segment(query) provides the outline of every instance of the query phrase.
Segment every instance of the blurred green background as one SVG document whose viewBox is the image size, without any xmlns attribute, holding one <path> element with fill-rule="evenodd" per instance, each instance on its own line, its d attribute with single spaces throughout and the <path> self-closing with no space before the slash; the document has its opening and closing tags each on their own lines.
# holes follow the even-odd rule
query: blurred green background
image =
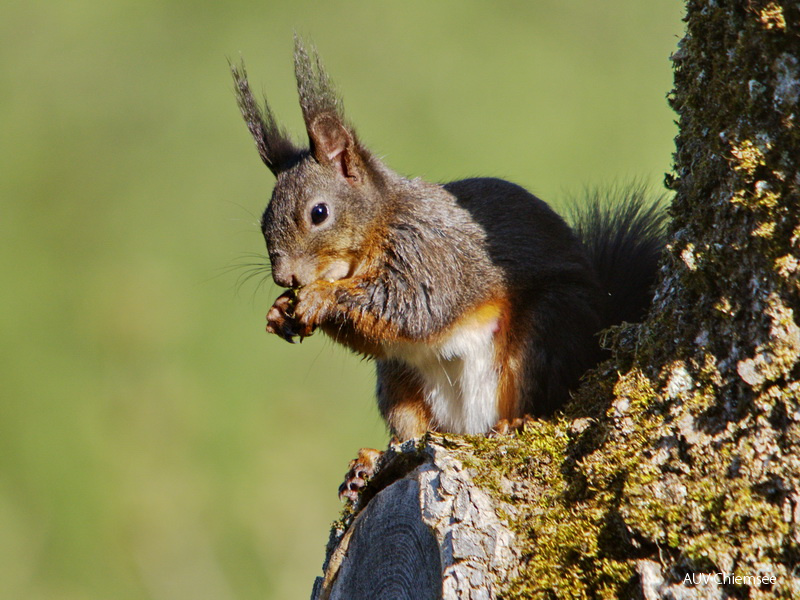
<svg viewBox="0 0 800 600">
<path fill-rule="evenodd" d="M 263 332 L 264 314 L 279 290 L 256 279 L 237 286 L 249 253 L 263 252 L 257 222 L 274 180 L 260 161 L 236 108 L 226 60 L 245 57 L 254 89 L 267 90 L 274 110 L 298 136 L 302 133 L 292 74 L 292 31 L 315 42 L 363 139 L 401 173 L 439 180 L 491 174 L 521 183 L 552 202 L 587 185 L 640 178 L 658 187 L 669 164 L 675 127 L 664 97 L 671 87 L 670 55 L 682 30 L 681 3 L 658 0 L 451 2 L 190 2 L 85 0 L 70 2 L 6 2 L 0 12 L 0 235 L 3 284 L 0 313 L 0 597 L 12 599 L 305 599 L 321 566 L 329 524 L 338 514 L 337 485 L 358 446 L 384 446 L 387 437 L 372 398 L 372 367 L 318 336 L 295 348 Z"/>
</svg>

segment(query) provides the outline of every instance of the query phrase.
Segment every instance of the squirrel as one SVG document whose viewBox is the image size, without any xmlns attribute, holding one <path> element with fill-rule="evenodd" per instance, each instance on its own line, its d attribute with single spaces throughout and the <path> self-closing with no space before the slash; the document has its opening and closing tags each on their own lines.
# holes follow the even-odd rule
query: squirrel
<svg viewBox="0 0 800 600">
<path fill-rule="evenodd" d="M 244 65 L 231 65 L 239 107 L 263 161 L 277 179 L 261 223 L 275 283 L 289 289 L 276 299 L 267 316 L 267 330 L 291 342 L 320 330 L 339 343 L 376 362 L 378 407 L 396 442 L 419 437 L 429 430 L 462 434 L 483 434 L 520 425 L 522 419 L 550 415 L 563 405 L 583 374 L 602 358 L 597 332 L 616 323 L 641 320 L 648 306 L 662 248 L 664 215 L 656 202 L 646 202 L 642 188 L 629 189 L 622 202 L 608 208 L 597 194 L 575 217 L 573 229 L 543 201 L 519 186 L 497 178 L 472 178 L 441 184 L 400 176 L 365 147 L 345 117 L 342 104 L 314 49 L 309 53 L 296 36 L 294 63 L 300 102 L 310 146 L 298 147 L 277 121 L 267 102 L 260 106 L 253 97 Z M 364 449 L 352 464 L 339 496 L 354 500 L 372 472 L 380 451 Z"/>
</svg>

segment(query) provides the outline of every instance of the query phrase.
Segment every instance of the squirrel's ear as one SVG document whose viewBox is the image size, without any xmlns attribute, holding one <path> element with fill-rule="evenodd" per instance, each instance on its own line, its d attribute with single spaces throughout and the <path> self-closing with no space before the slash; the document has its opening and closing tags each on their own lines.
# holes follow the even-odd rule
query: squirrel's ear
<svg viewBox="0 0 800 600">
<path fill-rule="evenodd" d="M 300 151 L 291 140 L 287 132 L 278 125 L 268 104 L 264 102 L 263 108 L 259 106 L 254 98 L 250 88 L 243 62 L 239 67 L 230 65 L 236 88 L 236 94 L 239 107 L 249 130 L 255 141 L 261 159 L 276 176 L 280 171 L 294 163 L 300 155 Z"/>
<path fill-rule="evenodd" d="M 356 150 L 356 142 L 353 135 L 348 129 L 335 115 L 324 114 L 316 117 L 308 127 L 308 131 L 312 152 L 317 161 L 323 164 L 332 164 L 341 176 L 353 183 L 359 182 L 362 175 L 362 162 Z"/>
<path fill-rule="evenodd" d="M 351 183 L 358 183 L 363 176 L 364 163 L 359 154 L 359 147 L 354 131 L 345 122 L 342 106 L 314 48 L 309 56 L 299 37 L 295 34 L 295 50 L 294 54 L 295 72 L 302 111 L 309 137 L 312 153 L 318 162 L 335 166 L 339 174 Z"/>
</svg>

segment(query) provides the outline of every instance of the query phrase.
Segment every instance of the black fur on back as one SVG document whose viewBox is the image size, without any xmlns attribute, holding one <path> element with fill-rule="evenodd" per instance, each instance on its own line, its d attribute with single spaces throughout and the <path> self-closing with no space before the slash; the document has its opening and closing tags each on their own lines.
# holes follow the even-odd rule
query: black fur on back
<svg viewBox="0 0 800 600">
<path fill-rule="evenodd" d="M 667 215 L 664 209 L 664 196 L 653 196 L 644 185 L 634 184 L 626 187 L 615 187 L 590 191 L 580 202 L 574 200 L 570 202 L 569 214 L 573 229 L 586 248 L 606 300 L 603 315 L 603 326 L 607 327 L 624 321 L 637 322 L 643 319 L 650 304 L 661 253 L 665 245 L 665 227 Z"/>
</svg>

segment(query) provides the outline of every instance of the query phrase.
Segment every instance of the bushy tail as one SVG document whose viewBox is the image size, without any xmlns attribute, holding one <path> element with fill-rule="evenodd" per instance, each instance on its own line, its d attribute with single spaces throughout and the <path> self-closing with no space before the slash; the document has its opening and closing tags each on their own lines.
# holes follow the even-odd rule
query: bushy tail
<svg viewBox="0 0 800 600">
<path fill-rule="evenodd" d="M 633 185 L 628 187 L 592 191 L 580 202 L 572 202 L 570 212 L 573 229 L 584 244 L 597 273 L 600 284 L 607 297 L 604 317 L 604 328 L 624 321 L 637 322 L 644 317 L 651 300 L 660 256 L 665 244 L 665 232 L 666 216 L 663 196 L 653 198 L 644 185 Z"/>
</svg>

